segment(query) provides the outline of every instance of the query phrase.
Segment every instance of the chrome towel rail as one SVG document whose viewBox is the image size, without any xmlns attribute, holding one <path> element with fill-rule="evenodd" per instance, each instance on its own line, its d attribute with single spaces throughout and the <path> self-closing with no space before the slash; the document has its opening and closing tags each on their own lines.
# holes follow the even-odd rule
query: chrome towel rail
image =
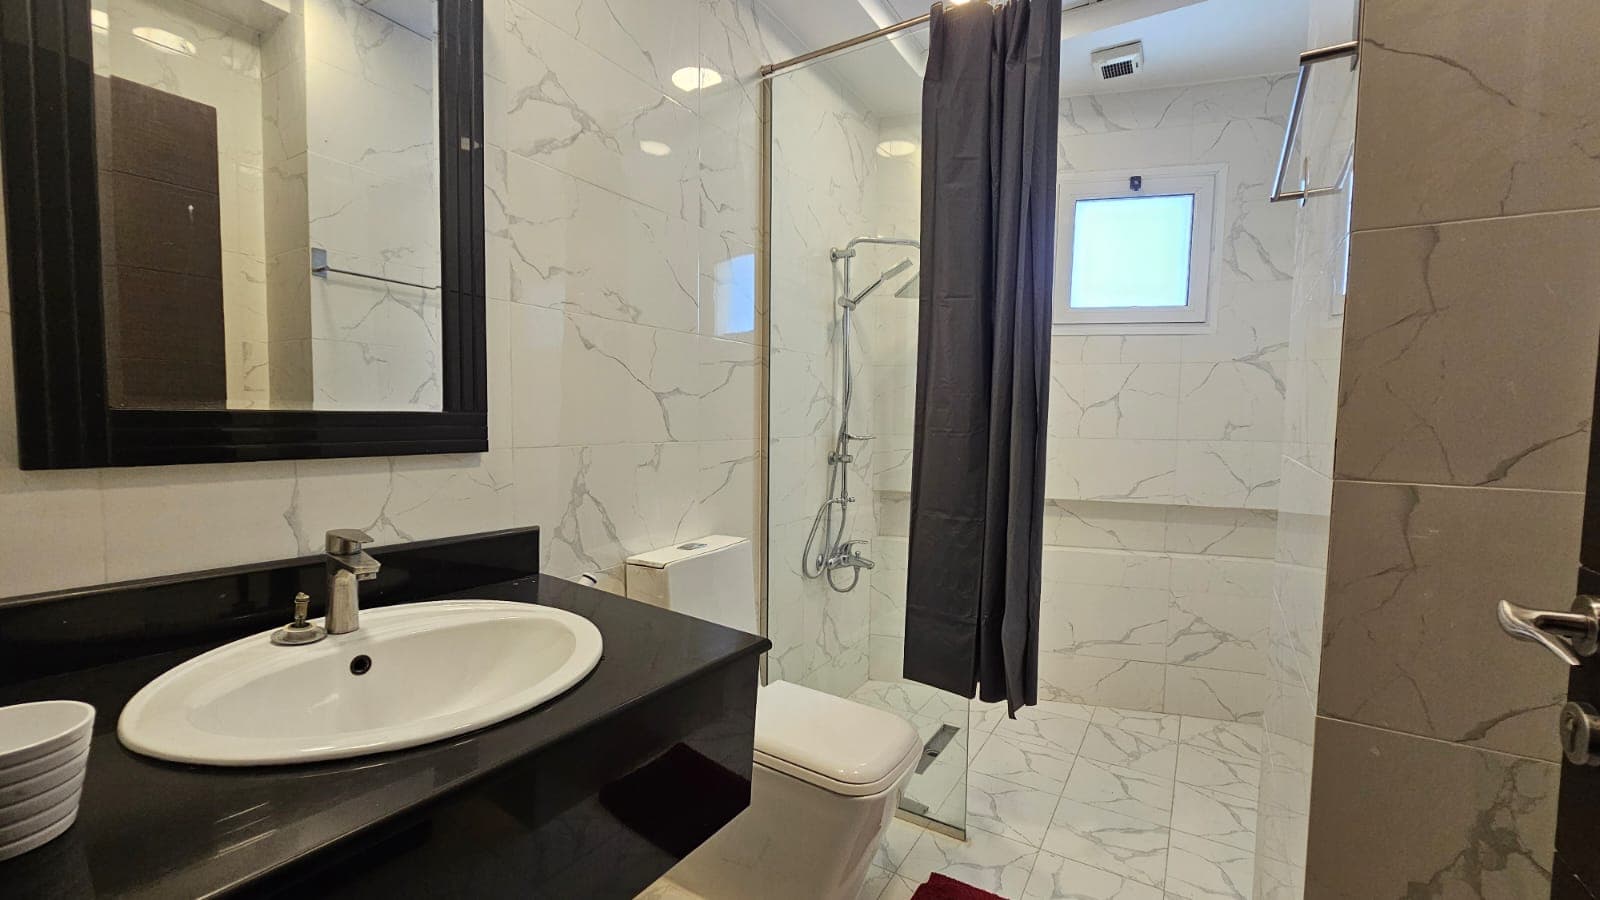
<svg viewBox="0 0 1600 900">
<path fill-rule="evenodd" d="M 1271 202 L 1298 200 L 1303 203 L 1307 198 L 1342 192 L 1350 169 L 1348 163 L 1342 170 L 1338 182 L 1330 187 L 1312 188 L 1304 186 L 1296 191 L 1285 191 L 1283 185 L 1291 152 L 1299 128 L 1311 67 L 1318 63 L 1347 57 L 1358 58 L 1360 43 L 1358 39 L 1303 52 L 1300 56 L 1298 75 L 1272 191 L 1269 197 Z"/>
<path fill-rule="evenodd" d="M 320 248 L 311 248 L 311 272 L 314 277 L 326 278 L 329 273 L 341 274 L 381 282 L 431 291 L 441 290 L 441 285 L 428 285 L 350 270 L 332 267 L 327 260 L 327 250 Z"/>
</svg>

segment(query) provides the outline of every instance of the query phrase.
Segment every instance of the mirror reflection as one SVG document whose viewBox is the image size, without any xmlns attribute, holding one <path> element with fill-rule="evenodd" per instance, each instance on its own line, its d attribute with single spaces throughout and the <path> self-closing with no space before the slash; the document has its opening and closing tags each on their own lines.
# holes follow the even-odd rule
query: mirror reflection
<svg viewBox="0 0 1600 900">
<path fill-rule="evenodd" d="M 122 408 L 197 409 L 442 410 L 437 0 L 94 0 L 93 27 L 103 286 L 110 404 Z"/>
</svg>

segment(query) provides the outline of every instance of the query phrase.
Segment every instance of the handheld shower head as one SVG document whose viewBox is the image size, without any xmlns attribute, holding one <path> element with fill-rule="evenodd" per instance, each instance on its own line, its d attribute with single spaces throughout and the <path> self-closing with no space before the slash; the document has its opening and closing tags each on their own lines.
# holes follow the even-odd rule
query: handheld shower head
<svg viewBox="0 0 1600 900">
<path fill-rule="evenodd" d="M 879 287 L 887 280 L 909 269 L 913 264 L 912 260 L 908 258 L 902 260 L 882 273 L 876 280 L 852 297 L 841 297 L 839 302 L 843 306 L 853 309 L 871 293 Z"/>
</svg>

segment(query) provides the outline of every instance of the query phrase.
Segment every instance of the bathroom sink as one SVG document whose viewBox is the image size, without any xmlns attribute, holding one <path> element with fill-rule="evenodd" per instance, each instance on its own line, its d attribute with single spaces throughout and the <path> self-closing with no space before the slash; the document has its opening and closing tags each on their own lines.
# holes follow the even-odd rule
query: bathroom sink
<svg viewBox="0 0 1600 900">
<path fill-rule="evenodd" d="M 459 735 L 518 715 L 569 690 L 595 668 L 601 655 L 602 637 L 593 623 L 567 611 L 530 604 L 490 600 L 450 600 L 361 611 L 359 630 L 299 646 L 277 646 L 267 631 L 220 647 L 171 669 L 142 688 L 125 707 L 118 722 L 118 739 L 135 752 L 171 761 L 224 766 L 279 765 L 345 758 L 406 748 Z"/>
</svg>

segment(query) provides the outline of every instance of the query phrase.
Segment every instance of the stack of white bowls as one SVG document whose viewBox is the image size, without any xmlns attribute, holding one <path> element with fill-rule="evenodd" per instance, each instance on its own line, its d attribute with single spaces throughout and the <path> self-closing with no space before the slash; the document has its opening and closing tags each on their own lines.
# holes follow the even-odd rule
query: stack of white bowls
<svg viewBox="0 0 1600 900">
<path fill-rule="evenodd" d="M 86 771 L 95 712 L 91 705 L 75 701 L 48 701 L 0 707 L 0 861 L 39 847 L 67 830 L 75 822 Z"/>
</svg>

